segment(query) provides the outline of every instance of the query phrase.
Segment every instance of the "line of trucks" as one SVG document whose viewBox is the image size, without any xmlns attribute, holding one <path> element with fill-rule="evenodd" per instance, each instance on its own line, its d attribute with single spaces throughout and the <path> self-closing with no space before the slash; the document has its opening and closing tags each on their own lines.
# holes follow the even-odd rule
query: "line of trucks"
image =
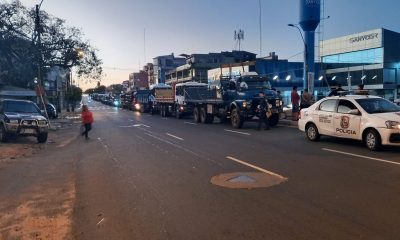
<svg viewBox="0 0 400 240">
<path fill-rule="evenodd" d="M 209 81 L 208 85 L 205 83 L 191 82 L 179 83 L 173 85 L 159 84 L 151 86 L 150 89 L 127 93 L 121 95 L 121 107 L 127 109 L 140 111 L 141 113 L 159 114 L 163 117 L 167 117 L 172 116 L 177 118 L 181 118 L 185 116 L 193 116 L 194 122 L 207 124 L 212 123 L 216 117 L 222 122 L 230 121 L 234 128 L 242 128 L 244 122 L 253 120 L 258 113 L 260 99 L 259 95 L 260 91 L 265 93 L 265 97 L 269 104 L 269 121 L 271 126 L 277 125 L 280 119 L 280 115 L 283 111 L 283 103 L 281 98 L 271 87 L 267 78 L 259 75 L 254 72 L 244 72 L 239 75 L 233 76 L 229 75 L 219 77 L 218 80 Z"/>
</svg>

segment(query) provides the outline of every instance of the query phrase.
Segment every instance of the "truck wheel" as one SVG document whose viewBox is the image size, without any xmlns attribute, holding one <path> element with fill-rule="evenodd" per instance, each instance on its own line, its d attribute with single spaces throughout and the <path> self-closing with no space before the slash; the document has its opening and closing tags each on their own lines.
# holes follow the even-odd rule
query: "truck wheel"
<svg viewBox="0 0 400 240">
<path fill-rule="evenodd" d="M 279 114 L 272 114 L 270 118 L 269 119 L 269 125 L 271 126 L 275 126 L 277 125 L 279 121 L 279 116 L 280 118 Z"/>
<path fill-rule="evenodd" d="M 179 105 L 177 105 L 175 109 L 175 117 L 178 119 L 180 119 L 182 116 L 180 112 L 179 111 Z"/>
<path fill-rule="evenodd" d="M 374 151 L 378 151 L 381 147 L 381 138 L 378 132 L 374 129 L 371 129 L 367 131 L 364 136 L 364 141 L 368 149 Z"/>
<path fill-rule="evenodd" d="M 5 125 L 1 125 L 0 128 L 0 141 L 4 143 L 7 142 L 8 142 L 8 135 L 4 126 Z"/>
<path fill-rule="evenodd" d="M 165 106 L 161 106 L 161 115 L 164 119 L 166 116 L 166 111 Z"/>
<path fill-rule="evenodd" d="M 207 114 L 206 117 L 206 123 L 212 124 L 214 121 L 214 115 L 212 114 Z"/>
<path fill-rule="evenodd" d="M 231 115 L 231 123 L 233 127 L 238 129 L 242 128 L 243 124 L 243 119 L 240 115 L 237 109 L 236 108 L 232 110 Z"/>
<path fill-rule="evenodd" d="M 206 109 L 202 107 L 200 110 L 200 122 L 204 124 L 207 123 L 207 115 L 205 110 Z"/>
<path fill-rule="evenodd" d="M 39 143 L 44 143 L 46 142 L 48 137 L 48 133 L 40 133 L 37 137 L 38 144 Z"/>
<path fill-rule="evenodd" d="M 195 107 L 193 113 L 194 122 L 196 123 L 200 123 L 201 119 L 200 121 L 200 115 L 199 108 L 197 107 Z"/>
</svg>

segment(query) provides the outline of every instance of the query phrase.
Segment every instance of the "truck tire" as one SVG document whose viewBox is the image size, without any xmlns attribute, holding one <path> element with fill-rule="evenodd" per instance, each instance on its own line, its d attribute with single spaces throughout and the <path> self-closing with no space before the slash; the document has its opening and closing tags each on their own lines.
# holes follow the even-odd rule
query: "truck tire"
<svg viewBox="0 0 400 240">
<path fill-rule="evenodd" d="M 204 124 L 206 123 L 206 113 L 205 108 L 201 107 L 200 110 L 200 122 Z"/>
<path fill-rule="evenodd" d="M 48 137 L 48 133 L 40 133 L 37 137 L 38 144 L 39 143 L 44 143 L 46 142 Z"/>
<path fill-rule="evenodd" d="M 161 108 L 161 115 L 164 119 L 166 116 L 166 110 L 164 105 L 162 105 Z"/>
<path fill-rule="evenodd" d="M 237 109 L 236 108 L 231 111 L 231 123 L 233 127 L 238 129 L 242 128 L 244 120 L 242 116 L 241 117 Z"/>
<path fill-rule="evenodd" d="M 193 111 L 193 116 L 195 124 L 196 123 L 200 123 L 201 119 L 200 121 L 200 112 L 198 107 L 195 107 Z"/>
<path fill-rule="evenodd" d="M 211 124 L 214 122 L 214 115 L 212 114 L 207 114 L 206 117 L 206 123 Z"/>
<path fill-rule="evenodd" d="M 179 111 L 179 105 L 176 105 L 175 108 L 175 117 L 178 119 L 180 119 L 182 116 L 180 112 Z"/>
<path fill-rule="evenodd" d="M 0 125 L 0 142 L 4 142 L 2 143 L 8 142 L 8 135 L 4 126 L 5 125 Z"/>
<path fill-rule="evenodd" d="M 270 118 L 269 119 L 269 125 L 273 127 L 274 126 L 276 126 L 279 122 L 279 116 L 280 118 L 279 114 L 272 114 Z"/>
</svg>

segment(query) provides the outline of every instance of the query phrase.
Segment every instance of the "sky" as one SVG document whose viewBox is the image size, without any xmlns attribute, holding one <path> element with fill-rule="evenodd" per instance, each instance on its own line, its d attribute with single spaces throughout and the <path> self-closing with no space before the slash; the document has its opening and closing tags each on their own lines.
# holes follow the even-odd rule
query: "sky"
<svg viewBox="0 0 400 240">
<path fill-rule="evenodd" d="M 106 0 L 43 0 L 42 9 L 53 15 L 66 20 L 67 25 L 80 28 L 92 45 L 99 49 L 99 56 L 102 60 L 106 76 L 100 83 L 107 85 L 114 83 L 119 83 L 129 78 L 129 73 L 137 71 L 147 62 L 152 62 L 153 57 L 174 53 L 176 56 L 183 54 L 229 51 L 235 50 L 234 31 L 242 28 L 246 34 L 241 49 L 260 54 L 259 9 L 259 0 Z M 327 39 L 383 27 L 393 31 L 400 32 L 400 0 L 324 0 L 324 15 L 331 17 L 323 21 L 323 38 Z M 289 59 L 289 61 L 302 61 L 303 42 L 297 30 L 286 25 L 290 23 L 299 23 L 299 0 L 261 0 L 262 24 L 262 56 L 266 56 L 270 52 L 276 52 L 280 59 Z M 30 7 L 41 2 L 39 0 L 20 0 L 23 4 Z M 80 82 L 80 88 L 95 87 L 96 82 L 88 83 Z"/>
</svg>

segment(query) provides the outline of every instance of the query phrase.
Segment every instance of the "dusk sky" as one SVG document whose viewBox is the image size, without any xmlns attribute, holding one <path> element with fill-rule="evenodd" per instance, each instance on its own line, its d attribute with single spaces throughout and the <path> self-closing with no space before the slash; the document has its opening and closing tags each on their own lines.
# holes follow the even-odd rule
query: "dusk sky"
<svg viewBox="0 0 400 240">
<path fill-rule="evenodd" d="M 146 62 L 152 62 L 152 57 L 173 53 L 177 55 L 181 54 L 217 52 L 234 50 L 235 45 L 233 34 L 234 30 L 239 28 L 245 30 L 245 39 L 242 46 L 244 50 L 259 54 L 259 0 L 116 0 L 112 1 L 94 0 L 43 0 L 42 9 L 67 21 L 67 25 L 80 27 L 92 45 L 99 49 L 99 57 L 103 59 L 105 71 L 107 76 L 102 80 L 102 84 L 120 83 L 128 78 L 129 73 L 136 71 Z M 400 0 L 382 0 L 378 1 L 362 0 L 325 0 L 325 15 L 331 17 L 324 22 L 324 39 L 331 38 L 382 27 L 395 31 L 400 32 Z M 291 58 L 303 50 L 303 44 L 297 30 L 286 26 L 290 23 L 297 23 L 299 17 L 298 0 L 262 0 L 262 9 L 263 57 L 274 50 L 281 58 L 293 61 L 301 61 L 301 55 Z M 23 5 L 30 6 L 40 3 L 40 0 L 22 0 Z M 146 29 L 146 56 L 144 52 L 144 29 Z M 88 85 L 80 84 L 83 88 L 94 87 L 95 83 Z"/>
</svg>

